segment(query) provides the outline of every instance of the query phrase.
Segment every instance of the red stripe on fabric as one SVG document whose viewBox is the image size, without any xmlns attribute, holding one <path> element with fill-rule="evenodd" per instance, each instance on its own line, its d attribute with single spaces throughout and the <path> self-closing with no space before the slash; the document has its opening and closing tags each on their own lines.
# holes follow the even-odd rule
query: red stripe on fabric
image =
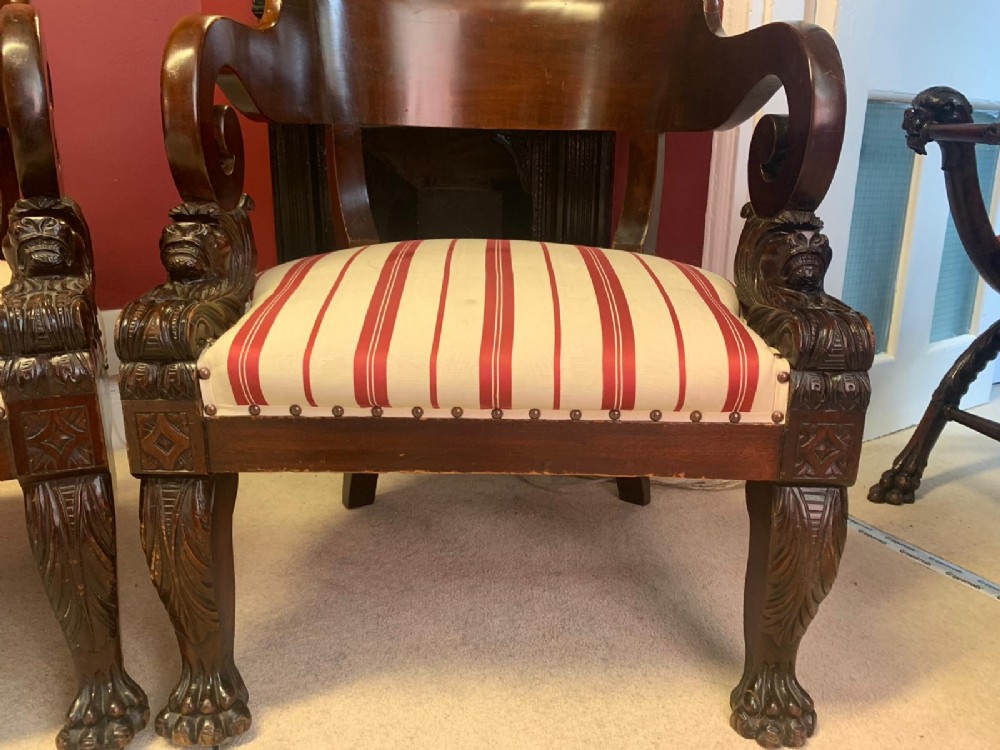
<svg viewBox="0 0 1000 750">
<path fill-rule="evenodd" d="M 379 406 L 390 407 L 387 391 L 387 358 L 395 322 L 412 256 L 421 242 L 400 242 L 390 252 L 385 261 L 371 298 L 354 356 L 354 382 L 356 403 L 364 407 Z"/>
<path fill-rule="evenodd" d="M 752 407 L 759 379 L 759 361 L 757 349 L 751 336 L 743 324 L 722 301 L 718 293 L 705 275 L 697 268 L 681 263 L 671 261 L 688 279 L 712 311 L 726 344 L 729 364 L 729 381 L 727 395 L 723 411 L 747 411 Z"/>
<path fill-rule="evenodd" d="M 324 256 L 312 256 L 297 262 L 289 268 L 275 289 L 251 314 L 237 333 L 229 350 L 227 369 L 235 400 L 237 405 L 267 405 L 260 382 L 260 355 L 269 333 L 280 311 L 311 269 Z"/>
<path fill-rule="evenodd" d="M 355 251 L 348 259 L 341 268 L 334 283 L 326 297 L 321 307 L 316 320 L 312 328 L 303 356 L 303 380 L 305 396 L 307 403 L 312 406 L 318 406 L 312 392 L 310 371 L 311 359 L 318 334 L 328 308 L 347 271 L 356 258 L 367 247 L 362 247 Z"/>
<path fill-rule="evenodd" d="M 678 398 L 673 410 L 677 412 L 683 409 L 686 396 L 686 363 L 684 343 L 682 332 L 677 314 L 673 304 L 661 282 L 641 255 L 635 254 L 633 256 L 647 272 L 660 293 L 667 308 L 671 319 L 677 344 L 678 366 Z"/>
<path fill-rule="evenodd" d="M 446 254 L 440 297 L 430 358 L 429 372 L 430 382 L 430 403 L 432 408 L 440 408 L 438 400 L 437 387 L 437 363 L 443 326 L 443 322 L 450 276 L 450 269 L 453 252 L 458 240 L 452 240 Z"/>
<path fill-rule="evenodd" d="M 480 408 L 511 408 L 512 398 L 512 360 L 514 325 L 514 284 L 510 242 L 506 240 L 487 240 L 485 256 L 485 297 L 483 330 L 480 352 Z"/>
<path fill-rule="evenodd" d="M 605 253 L 594 248 L 578 246 L 592 280 L 602 325 L 603 357 L 603 385 L 602 408 L 623 410 L 634 409 L 636 388 L 635 347 L 634 332 L 628 303 L 620 281 Z"/>
<path fill-rule="evenodd" d="M 553 359 L 553 409 L 560 409 L 561 372 L 561 322 L 558 290 L 553 267 L 546 243 L 540 243 L 543 253 L 549 277 L 553 306 L 554 336 Z"/>
</svg>

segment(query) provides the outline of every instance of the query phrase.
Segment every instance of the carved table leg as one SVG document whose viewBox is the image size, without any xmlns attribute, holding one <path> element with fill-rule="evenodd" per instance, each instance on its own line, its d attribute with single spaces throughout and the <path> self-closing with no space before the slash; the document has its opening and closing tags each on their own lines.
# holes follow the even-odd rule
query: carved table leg
<svg viewBox="0 0 1000 750">
<path fill-rule="evenodd" d="M 812 699 L 796 680 L 795 665 L 799 643 L 822 601 L 833 585 L 846 538 L 847 502 L 846 489 L 839 487 L 792 487 L 763 482 L 748 482 L 746 492 L 750 526 L 750 542 L 745 591 L 745 624 L 746 660 L 742 680 L 731 694 L 732 726 L 739 734 L 769 748 L 802 746 L 815 729 L 816 716 Z"/>
<path fill-rule="evenodd" d="M 73 657 L 80 689 L 55 743 L 62 750 L 122 748 L 147 724 L 149 712 L 146 696 L 123 668 L 118 612 L 115 520 L 110 478 L 106 472 L 90 475 L 23 483 L 25 510 L 31 548 L 47 593 Z"/>
<path fill-rule="evenodd" d="M 618 477 L 616 480 L 619 497 L 622 501 L 641 506 L 649 505 L 650 501 L 650 481 L 649 477 Z"/>
<path fill-rule="evenodd" d="M 950 408 L 958 408 L 962 398 L 979 375 L 1000 351 L 1000 321 L 997 321 L 975 339 L 956 361 L 937 387 L 925 412 L 911 439 L 893 462 L 893 467 L 883 473 L 879 483 L 870 488 L 868 498 L 871 502 L 898 505 L 914 502 L 914 493 L 919 488 L 923 472 L 927 464 L 929 455 L 948 420 L 947 413 Z"/>
<path fill-rule="evenodd" d="M 243 733 L 251 726 L 251 716 L 247 706 L 248 692 L 233 657 L 235 595 L 232 542 L 232 517 L 239 475 L 227 474 L 203 478 L 181 477 L 143 478 L 141 488 L 141 537 L 152 579 L 173 622 L 182 656 L 182 675 L 166 706 L 156 718 L 155 729 L 158 734 L 179 746 L 214 746 Z"/>
</svg>

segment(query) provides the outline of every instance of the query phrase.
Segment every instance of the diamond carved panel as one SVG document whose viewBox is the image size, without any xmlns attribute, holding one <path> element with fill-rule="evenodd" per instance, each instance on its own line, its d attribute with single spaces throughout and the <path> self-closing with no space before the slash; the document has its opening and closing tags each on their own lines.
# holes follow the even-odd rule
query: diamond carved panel
<svg viewBox="0 0 1000 750">
<path fill-rule="evenodd" d="M 182 412 L 135 412 L 135 418 L 141 451 L 140 460 L 142 469 L 149 471 L 193 471 L 194 465 L 190 433 L 191 427 L 188 415 Z"/>
<path fill-rule="evenodd" d="M 804 423 L 800 430 L 794 465 L 795 477 L 823 479 L 842 479 L 847 473 L 857 431 L 853 425 L 845 424 L 830 424 Z"/>
<path fill-rule="evenodd" d="M 78 405 L 45 410 L 23 411 L 21 421 L 28 471 L 34 474 L 89 468 L 95 465 L 95 455 L 90 420 L 86 406 Z"/>
</svg>

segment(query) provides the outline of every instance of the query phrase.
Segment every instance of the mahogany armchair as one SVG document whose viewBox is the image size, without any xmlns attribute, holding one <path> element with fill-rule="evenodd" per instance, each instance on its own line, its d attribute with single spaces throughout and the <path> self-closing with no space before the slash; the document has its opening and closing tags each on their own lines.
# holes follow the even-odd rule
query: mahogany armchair
<svg viewBox="0 0 1000 750">
<path fill-rule="evenodd" d="M 1000 241 L 995 232 L 981 191 L 975 144 L 1000 145 L 1000 130 L 994 125 L 973 123 L 973 106 L 962 93 L 947 87 L 933 87 L 920 93 L 905 114 L 903 125 L 908 146 L 918 154 L 925 155 L 928 143 L 937 142 L 941 149 L 949 204 L 958 234 L 972 263 L 987 284 L 1000 292 Z M 869 489 L 868 497 L 872 502 L 899 505 L 913 502 L 932 450 L 947 423 L 953 421 L 1000 441 L 1000 423 L 960 409 L 960 402 L 972 384 L 1000 351 L 1000 321 L 996 321 L 980 334 L 958 358 L 937 387 L 912 437 L 877 483 Z"/>
<path fill-rule="evenodd" d="M 802 745 L 816 727 L 813 701 L 794 676 L 798 644 L 834 579 L 846 538 L 847 487 L 855 481 L 873 357 L 872 333 L 866 319 L 822 291 L 831 250 L 814 211 L 827 190 L 839 159 L 845 116 L 844 79 L 838 52 L 825 31 L 808 25 L 773 24 L 731 39 L 722 34 L 715 0 L 598 0 L 586 3 L 540 3 L 517 0 L 269 0 L 257 29 L 218 16 L 185 18 L 167 42 L 162 79 L 163 126 L 168 157 L 183 203 L 173 211 L 159 249 L 170 280 L 124 309 L 116 333 L 131 471 L 142 480 L 141 533 L 152 576 L 176 629 L 182 660 L 182 677 L 156 721 L 156 732 L 179 745 L 221 743 L 249 728 L 248 691 L 235 664 L 231 522 L 240 471 L 346 471 L 344 501 L 351 508 L 373 502 L 379 471 L 605 475 L 619 478 L 628 497 L 651 475 L 745 479 L 751 526 L 745 604 L 746 664 L 731 701 L 733 728 L 768 747 Z M 388 126 L 619 131 L 632 136 L 629 183 L 613 249 L 506 240 L 448 239 L 381 244 L 375 235 L 358 144 L 362 129 Z M 746 120 L 783 86 L 790 115 L 762 118 L 751 145 L 749 205 L 736 263 L 736 285 L 696 268 L 639 253 L 648 227 L 654 173 L 649 146 L 660 132 L 722 129 Z M 326 125 L 338 251 L 281 265 L 256 277 L 240 130 L 232 107 L 214 104 L 217 84 L 237 110 L 273 122 Z"/>
<path fill-rule="evenodd" d="M 79 206 L 62 192 L 51 114 L 47 68 L 42 53 L 35 10 L 25 2 L 0 2 L 0 79 L 3 83 L 0 110 L 0 227 L 4 257 L 0 317 L 0 479 L 17 478 L 23 489 L 29 540 L 45 589 L 70 649 L 80 689 L 55 744 L 66 750 L 124 747 L 149 719 L 146 695 L 124 670 L 119 632 L 114 501 L 97 385 L 104 358 L 93 288 L 92 250 L 87 225 Z"/>
</svg>

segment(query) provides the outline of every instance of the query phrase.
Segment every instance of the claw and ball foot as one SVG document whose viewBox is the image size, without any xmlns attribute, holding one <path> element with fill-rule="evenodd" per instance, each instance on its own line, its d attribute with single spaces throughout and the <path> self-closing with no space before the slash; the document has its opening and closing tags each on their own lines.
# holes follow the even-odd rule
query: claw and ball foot
<svg viewBox="0 0 1000 750">
<path fill-rule="evenodd" d="M 731 694 L 731 725 L 741 736 L 755 740 L 764 748 L 801 747 L 816 728 L 816 716 L 813 701 L 797 680 L 795 669 L 798 647 L 819 606 L 833 585 L 846 539 L 847 500 L 844 487 L 793 487 L 764 482 L 748 482 L 746 492 L 750 526 L 750 540 L 745 593 L 745 619 L 746 662 L 742 679 Z"/>
<path fill-rule="evenodd" d="M 155 722 L 156 733 L 179 746 L 217 746 L 246 732 L 251 725 L 247 688 L 235 664 L 233 652 L 235 599 L 232 542 L 232 519 L 238 475 L 217 475 L 205 478 L 176 477 L 143 479 L 141 490 L 141 536 L 152 578 L 174 625 L 182 659 L 182 673 L 178 683 Z"/>
<path fill-rule="evenodd" d="M 168 739 L 176 746 L 216 746 L 247 731 L 251 724 L 251 716 L 247 704 L 249 695 L 240 675 L 233 664 L 224 674 L 202 672 L 195 675 L 186 664 L 180 682 L 171 695 L 167 706 L 157 717 L 155 727 L 157 734 Z"/>
<path fill-rule="evenodd" d="M 149 710 L 146 697 L 137 684 L 123 671 L 113 666 L 111 674 L 87 683 L 82 687 L 68 713 L 66 723 L 55 739 L 58 750 L 95 750 L 99 748 L 124 748 L 147 723 L 149 718 Z"/>
</svg>

